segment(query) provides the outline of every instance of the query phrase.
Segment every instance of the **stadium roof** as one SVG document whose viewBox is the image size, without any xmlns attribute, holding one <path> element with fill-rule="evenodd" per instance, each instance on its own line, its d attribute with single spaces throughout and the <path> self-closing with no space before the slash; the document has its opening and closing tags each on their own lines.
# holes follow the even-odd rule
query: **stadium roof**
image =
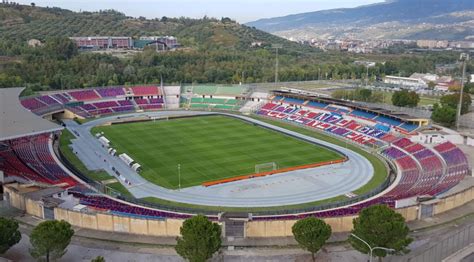
<svg viewBox="0 0 474 262">
<path fill-rule="evenodd" d="M 21 105 L 19 98 L 19 96 L 23 88 L 0 88 L 0 141 L 18 138 L 24 136 L 56 131 L 63 129 L 64 128 L 38 116 L 28 110 Z"/>
</svg>

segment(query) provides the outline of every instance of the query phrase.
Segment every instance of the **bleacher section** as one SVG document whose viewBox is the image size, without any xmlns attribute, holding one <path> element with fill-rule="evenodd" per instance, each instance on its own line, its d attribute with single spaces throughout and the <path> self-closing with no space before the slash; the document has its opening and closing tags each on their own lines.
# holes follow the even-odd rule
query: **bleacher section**
<svg viewBox="0 0 474 262">
<path fill-rule="evenodd" d="M 360 144 L 371 145 L 377 145 L 377 140 L 386 135 L 385 131 L 378 130 L 374 128 L 360 124 L 352 120 L 345 119 L 343 116 L 337 113 L 321 112 L 314 111 L 310 107 L 306 108 L 302 108 L 289 105 L 288 104 L 280 105 L 271 102 L 262 106 L 257 114 L 269 117 L 296 123 L 304 126 L 318 129 L 347 139 Z"/>
<path fill-rule="evenodd" d="M 160 87 L 154 86 L 138 86 L 129 88 L 117 87 L 111 87 L 74 91 L 63 93 L 26 98 L 21 100 L 22 105 L 26 108 L 39 115 L 48 113 L 65 108 L 76 114 L 85 118 L 116 113 L 130 112 L 138 109 L 145 110 L 152 110 L 161 109 L 165 107 Z M 139 100 L 140 104 L 135 104 L 132 100 Z"/>
<path fill-rule="evenodd" d="M 137 86 L 135 87 L 128 88 L 128 92 L 127 93 L 132 95 L 135 96 L 143 96 L 145 97 L 162 95 L 159 89 L 159 87 L 155 86 Z"/>
<path fill-rule="evenodd" d="M 240 107 L 237 100 L 233 98 L 226 98 L 220 97 L 208 98 L 196 97 L 192 97 L 189 102 L 189 107 L 195 109 L 213 109 L 211 108 L 217 109 L 234 110 L 238 110 Z"/>
<path fill-rule="evenodd" d="M 272 98 L 273 103 L 284 105 L 305 106 L 303 107 L 313 108 L 316 110 L 323 110 L 328 112 L 350 117 L 357 118 L 374 123 L 375 129 L 383 131 L 386 133 L 389 133 L 393 126 L 396 130 L 402 130 L 402 132 L 411 132 L 418 128 L 417 126 L 409 123 L 406 123 L 396 119 L 366 111 L 356 109 L 352 109 L 348 107 L 334 104 L 330 104 L 322 102 L 301 99 L 289 97 L 285 97 L 278 95 Z"/>
<path fill-rule="evenodd" d="M 467 159 L 463 152 L 449 141 L 431 148 L 414 142 L 390 132 L 392 127 L 401 128 L 408 131 L 415 130 L 416 126 L 373 113 L 343 108 L 329 104 L 292 98 L 274 97 L 273 101 L 263 104 L 256 113 L 269 118 L 282 120 L 306 127 L 323 131 L 334 136 L 372 147 L 382 147 L 381 154 L 394 163 L 400 176 L 398 184 L 385 194 L 369 201 L 327 211 L 318 211 L 297 215 L 269 216 L 255 216 L 252 220 L 299 219 L 306 216 L 333 217 L 357 214 L 361 208 L 374 204 L 382 203 L 394 207 L 397 200 L 423 195 L 435 196 L 445 192 L 460 182 L 470 171 Z M 121 202 L 80 187 L 55 161 L 49 145 L 52 134 L 43 134 L 6 141 L 0 143 L 0 168 L 8 176 L 14 176 L 39 183 L 58 185 L 68 188 L 81 203 L 91 209 L 114 214 L 158 219 L 169 218 L 187 218 L 191 215 L 151 209 Z M 160 88 L 155 86 L 141 86 L 128 88 L 115 87 L 84 90 L 22 99 L 21 104 L 34 112 L 42 112 L 50 106 L 65 105 L 71 102 L 76 104 L 66 106 L 68 109 L 84 117 L 129 111 L 161 109 L 165 106 L 164 94 Z M 237 109 L 240 101 L 231 96 L 227 87 L 210 86 L 190 87 L 193 94 L 203 94 L 199 96 L 190 96 L 186 101 L 190 108 Z M 390 127 L 390 131 L 386 129 L 382 127 Z"/>
<path fill-rule="evenodd" d="M 214 85 L 198 85 L 194 86 L 188 86 L 183 89 L 187 93 L 192 93 L 197 95 L 216 96 L 237 96 L 245 93 L 248 89 L 248 87 L 241 85 L 220 86 Z"/>
<path fill-rule="evenodd" d="M 102 98 L 112 97 L 125 96 L 125 92 L 123 88 L 121 87 L 111 87 L 107 88 L 100 88 L 96 89 L 96 90 Z"/>
<path fill-rule="evenodd" d="M 82 101 L 99 100 L 100 98 L 100 97 L 96 91 L 92 89 L 88 90 L 72 91 L 68 93 L 68 94 L 76 100 L 78 101 Z"/>
<path fill-rule="evenodd" d="M 107 197 L 94 195 L 88 195 L 81 193 L 72 191 L 74 196 L 80 199 L 80 203 L 87 206 L 92 209 L 96 209 L 102 211 L 108 211 L 113 214 L 122 215 L 130 215 L 143 218 L 160 219 L 168 218 L 183 219 L 189 218 L 192 215 L 179 214 L 179 213 L 156 210 L 149 209 L 141 207 L 131 205 L 120 202 Z"/>
<path fill-rule="evenodd" d="M 4 171 L 7 176 L 17 176 L 27 180 L 43 183 L 68 187 L 76 185 L 76 182 L 65 172 L 56 163 L 52 156 L 53 152 L 50 151 L 49 146 L 51 134 L 40 134 L 42 135 L 30 136 L 8 141 L 0 151 L 0 168 Z"/>
<path fill-rule="evenodd" d="M 436 195 L 444 192 L 460 182 L 469 171 L 467 160 L 464 154 L 455 146 L 448 142 L 434 147 L 434 150 L 438 151 L 443 159 L 440 159 L 431 149 L 427 148 L 420 144 L 412 142 L 404 137 L 392 143 L 394 144 L 390 147 L 381 152 L 396 163 L 402 175 L 399 185 L 387 195 L 403 198 L 425 194 Z M 446 163 L 447 169 L 444 172 L 443 162 Z"/>
</svg>

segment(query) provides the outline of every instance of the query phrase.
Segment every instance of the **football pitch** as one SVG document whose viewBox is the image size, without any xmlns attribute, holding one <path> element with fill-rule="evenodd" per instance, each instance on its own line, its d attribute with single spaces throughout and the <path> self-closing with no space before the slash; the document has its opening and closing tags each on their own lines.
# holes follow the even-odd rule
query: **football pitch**
<svg viewBox="0 0 474 262">
<path fill-rule="evenodd" d="M 92 133 L 103 132 L 118 153 L 126 153 L 142 166 L 141 176 L 151 182 L 167 188 L 174 189 L 178 188 L 178 165 L 180 166 L 181 188 L 195 186 L 207 181 L 210 181 L 255 173 L 255 165 L 273 162 L 277 164 L 279 168 L 283 168 L 339 159 L 343 157 L 336 152 L 277 132 L 253 125 L 242 120 L 224 116 L 201 116 L 195 117 L 135 123 L 96 127 L 92 129 Z"/>
</svg>

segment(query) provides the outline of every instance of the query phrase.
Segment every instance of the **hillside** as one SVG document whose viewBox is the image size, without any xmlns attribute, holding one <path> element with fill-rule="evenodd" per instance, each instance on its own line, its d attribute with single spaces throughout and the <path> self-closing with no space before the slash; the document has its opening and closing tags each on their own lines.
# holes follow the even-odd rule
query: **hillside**
<svg viewBox="0 0 474 262">
<path fill-rule="evenodd" d="M 381 3 L 351 8 L 344 8 L 305 13 L 267 19 L 263 19 L 248 23 L 247 25 L 281 36 L 299 38 L 327 38 L 332 37 L 341 38 L 345 37 L 367 39 L 438 39 L 461 40 L 474 38 L 474 0 L 394 0 Z"/>
<path fill-rule="evenodd" d="M 129 17 L 124 14 L 111 10 L 96 12 L 78 12 L 57 8 L 34 7 L 23 5 L 14 5 L 0 4 L 0 38 L 11 40 L 23 41 L 34 38 L 44 40 L 50 37 L 89 36 L 103 35 L 118 36 L 130 36 L 137 37 L 145 35 L 175 35 L 183 45 L 187 47 L 222 48 L 249 49 L 252 42 L 262 42 L 267 45 L 278 43 L 295 50 L 306 52 L 312 50 L 305 47 L 256 29 L 239 24 L 229 19 L 220 20 L 207 18 L 201 19 L 179 18 L 172 18 L 150 19 Z"/>
</svg>

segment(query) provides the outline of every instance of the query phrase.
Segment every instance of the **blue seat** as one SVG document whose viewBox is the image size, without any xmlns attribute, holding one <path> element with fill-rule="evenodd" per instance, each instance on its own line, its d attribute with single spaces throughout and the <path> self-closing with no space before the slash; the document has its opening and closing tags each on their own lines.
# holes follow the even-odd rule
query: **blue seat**
<svg viewBox="0 0 474 262">
<path fill-rule="evenodd" d="M 312 101 L 310 101 L 307 105 L 312 107 L 323 108 L 327 107 L 328 105 L 328 104 Z"/>
</svg>

